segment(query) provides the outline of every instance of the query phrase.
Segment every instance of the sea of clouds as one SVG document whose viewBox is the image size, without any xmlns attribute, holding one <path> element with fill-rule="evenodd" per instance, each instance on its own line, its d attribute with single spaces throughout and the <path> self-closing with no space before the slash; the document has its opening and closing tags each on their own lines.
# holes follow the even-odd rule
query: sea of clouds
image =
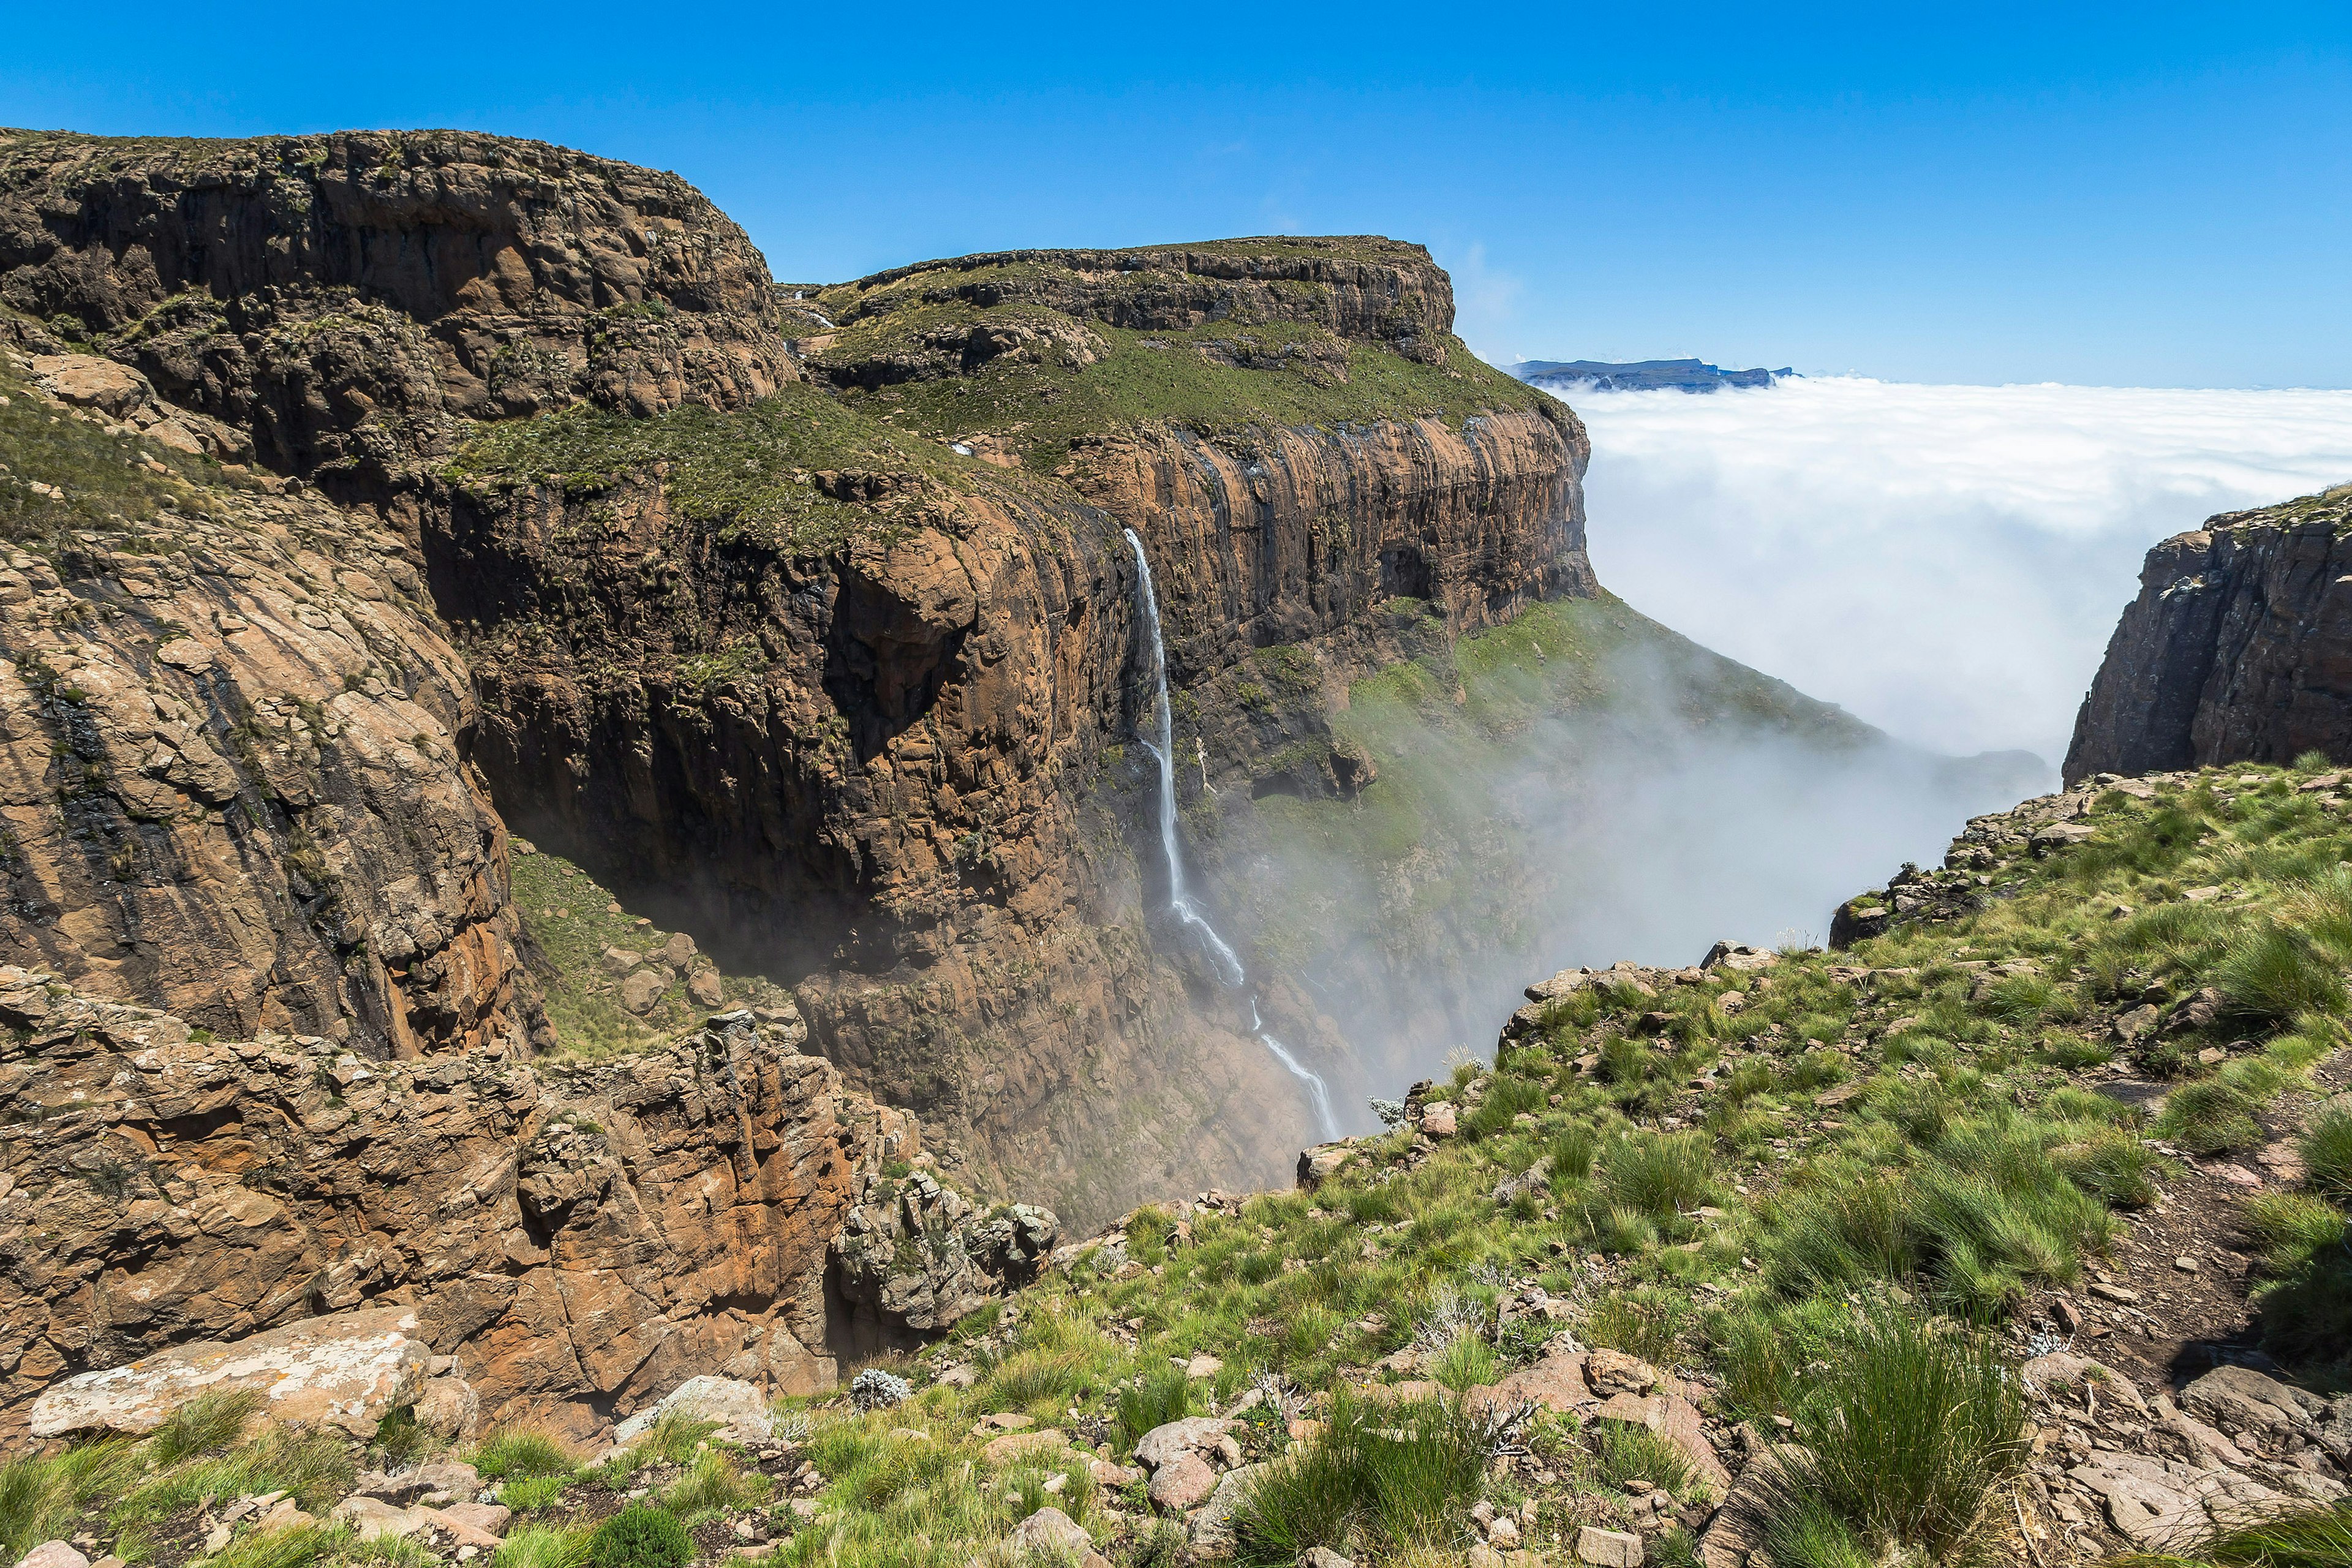
<svg viewBox="0 0 2352 1568">
<path fill-rule="evenodd" d="M 1842 377 L 1792 380 L 1759 391 L 1567 394 L 1593 437 L 1588 491 L 1591 551 L 1601 581 L 1640 610 L 1712 648 L 1841 705 L 1900 738 L 1948 754 L 2024 747 L 2056 766 L 2118 613 L 2135 595 L 2139 561 L 2147 546 L 2222 510 L 2264 504 L 2352 479 L 2352 392 L 1918 385 Z"/>
</svg>

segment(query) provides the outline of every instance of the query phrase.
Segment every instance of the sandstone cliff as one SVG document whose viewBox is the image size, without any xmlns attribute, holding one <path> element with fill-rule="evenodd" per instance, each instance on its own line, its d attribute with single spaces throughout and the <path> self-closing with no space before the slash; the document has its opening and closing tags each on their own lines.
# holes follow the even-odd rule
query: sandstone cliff
<svg viewBox="0 0 2352 1568">
<path fill-rule="evenodd" d="M 2070 786 L 2101 771 L 2135 774 L 2240 761 L 2281 763 L 2315 749 L 2338 761 L 2352 757 L 2352 552 L 2345 539 L 2352 520 L 2352 489 L 2341 488 L 2276 506 L 2221 516 L 2150 549 L 2142 570 L 2140 595 L 2125 611 L 2078 718 L 2063 772 Z"/>
<path fill-rule="evenodd" d="M 0 363 L 0 426 L 13 472 L 0 472 L 0 496 L 16 542 L 0 545 L 0 945 L 97 994 L 161 1005 L 224 1036 L 299 1029 L 380 1056 L 447 1047 L 526 1047 L 540 1026 L 535 988 L 515 956 L 520 929 L 508 904 L 505 829 L 460 754 L 478 715 L 468 676 L 425 603 L 417 552 L 394 531 L 331 505 L 302 485 L 257 480 L 168 443 L 184 426 L 141 378 L 109 361 L 69 354 Z"/>
</svg>

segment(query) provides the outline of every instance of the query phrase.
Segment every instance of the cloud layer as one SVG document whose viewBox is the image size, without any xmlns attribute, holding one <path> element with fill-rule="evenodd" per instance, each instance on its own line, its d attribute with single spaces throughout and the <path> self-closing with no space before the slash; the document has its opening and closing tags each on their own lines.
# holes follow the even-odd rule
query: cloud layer
<svg viewBox="0 0 2352 1568">
<path fill-rule="evenodd" d="M 1591 552 L 1601 581 L 1636 607 L 1710 647 L 1843 706 L 1900 737 L 1948 753 L 2023 746 L 2055 764 L 2147 546 L 2221 510 L 2266 503 L 2352 479 L 2352 392 L 2141 390 L 2047 385 L 1934 387 L 1834 377 L 1797 381 L 1759 392 L 1586 394 L 1570 399 L 1592 431 L 1594 453 L 1588 485 Z"/>
</svg>

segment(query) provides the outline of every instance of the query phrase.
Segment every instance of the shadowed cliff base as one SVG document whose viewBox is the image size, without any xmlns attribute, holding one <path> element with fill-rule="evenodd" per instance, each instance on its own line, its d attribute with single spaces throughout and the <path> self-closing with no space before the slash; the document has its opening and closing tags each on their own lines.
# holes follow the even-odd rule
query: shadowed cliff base
<svg viewBox="0 0 2352 1568">
<path fill-rule="evenodd" d="M 2079 714 L 2063 771 L 2070 784 L 2103 772 L 2134 774 L 2244 761 L 2282 763 L 2315 750 L 2339 763 L 2352 756 L 2352 488 L 2345 485 L 2275 506 L 2223 514 L 2148 550 L 2137 598 L 2126 608 Z"/>
</svg>

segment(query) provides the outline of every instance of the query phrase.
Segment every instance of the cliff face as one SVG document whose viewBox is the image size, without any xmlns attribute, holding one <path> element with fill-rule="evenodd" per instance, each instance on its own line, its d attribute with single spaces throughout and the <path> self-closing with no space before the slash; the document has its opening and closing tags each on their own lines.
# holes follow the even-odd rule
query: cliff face
<svg viewBox="0 0 2352 1568">
<path fill-rule="evenodd" d="M 425 601 L 418 553 L 394 532 L 295 486 L 234 474 L 151 433 L 196 444 L 135 375 L 90 356 L 0 357 L 0 437 L 11 472 L 0 473 L 0 690 L 1 948 L 100 995 L 161 1005 L 223 1036 L 300 1030 L 375 1055 L 528 1044 L 541 1025 L 535 986 L 518 961 L 504 827 L 461 754 L 478 716 L 469 678 Z"/>
<path fill-rule="evenodd" d="M 519 416 L 585 400 L 641 414 L 692 403 L 740 405 L 798 377 L 772 326 L 765 267 L 743 233 L 682 179 L 539 143 L 450 132 L 343 133 L 235 142 L 120 140 L 0 131 L 0 305 L 106 338 L 110 355 L 145 373 L 167 399 L 251 431 L 261 459 L 279 471 L 334 479 L 340 494 L 380 494 L 417 456 L 444 450 L 462 420 Z"/>
<path fill-rule="evenodd" d="M 2339 489 L 2269 508 L 2222 515 L 2151 549 L 2142 571 L 2140 595 L 2125 611 L 2080 713 L 2063 770 L 2070 785 L 2102 771 L 2135 774 L 2243 761 L 2282 763 L 2314 749 L 2340 761 L 2352 756 L 2352 489 Z"/>
<path fill-rule="evenodd" d="M 1270 649 L 1344 679 L 1392 658 L 1396 605 L 1452 633 L 1496 624 L 1540 597 L 1593 591 L 1581 536 L 1582 432 L 1563 407 L 1476 363 L 1451 337 L 1451 285 L 1421 248 L 1376 238 L 1243 240 L 1129 252 L 1015 252 L 923 265 L 814 292 L 776 290 L 742 234 L 679 180 L 536 144 L 436 132 L 170 144 L 18 134 L 0 138 L 0 302 L 24 347 L 84 349 L 143 375 L 197 446 L 313 482 L 415 580 L 368 669 L 320 666 L 443 712 L 410 763 L 390 733 L 373 749 L 473 814 L 481 873 L 418 893 L 415 960 L 390 931 L 337 930 L 304 1009 L 225 1015 L 215 1027 L 354 1027 L 365 1051 L 545 1038 L 504 882 L 501 814 L 728 963 L 792 985 L 819 1047 L 860 1088 L 919 1110 L 969 1152 L 982 1180 L 1097 1215 L 1171 1189 L 1276 1181 L 1311 1119 L 1299 1088 L 1247 1034 L 1245 1009 L 1155 937 L 1150 916 L 1164 900 L 1148 772 L 1127 742 L 1150 694 L 1138 685 L 1130 526 L 1160 572 L 1183 745 L 1218 749 L 1217 765 L 1346 784 L 1317 700 L 1253 707 L 1251 671 Z M 110 994 L 206 1006 L 156 971 L 124 974 Z M 305 831 L 331 862 L 375 829 L 320 817 Z M 96 883 L 53 900 L 59 926 L 102 923 Z M 107 965 L 45 937 L 41 961 L 83 980 Z M 1278 986 L 1267 1004 L 1308 1038 L 1313 1011 Z M 184 897 L 188 921 L 217 920 L 232 894 Z M 232 682 L 261 668 L 205 633 Z M 433 857 L 449 830 L 391 835 Z M 379 1004 L 356 995 L 380 961 Z"/>
</svg>

